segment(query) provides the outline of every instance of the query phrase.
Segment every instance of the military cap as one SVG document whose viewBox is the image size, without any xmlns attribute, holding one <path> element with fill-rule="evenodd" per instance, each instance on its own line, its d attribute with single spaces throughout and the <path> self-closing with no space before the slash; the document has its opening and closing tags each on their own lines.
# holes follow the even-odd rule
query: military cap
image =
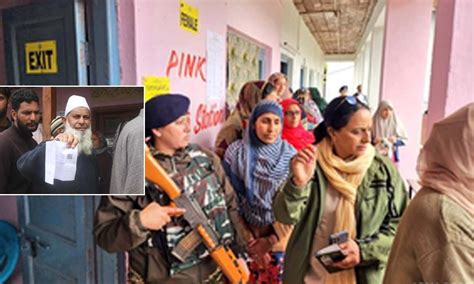
<svg viewBox="0 0 474 284">
<path fill-rule="evenodd" d="M 159 128 L 167 125 L 173 122 L 188 112 L 190 101 L 186 96 L 179 94 L 168 94 L 164 95 L 159 95 L 153 98 L 146 102 L 145 107 L 145 129 Z"/>
</svg>

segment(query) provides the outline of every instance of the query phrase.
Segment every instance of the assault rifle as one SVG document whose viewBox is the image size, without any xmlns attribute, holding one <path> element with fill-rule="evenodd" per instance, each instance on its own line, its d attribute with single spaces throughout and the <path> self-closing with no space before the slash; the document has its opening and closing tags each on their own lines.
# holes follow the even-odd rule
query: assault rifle
<svg viewBox="0 0 474 284">
<path fill-rule="evenodd" d="M 164 191 L 177 207 L 186 209 L 184 217 L 204 243 L 211 256 L 231 283 L 247 283 L 249 275 L 238 262 L 234 252 L 219 242 L 219 236 L 213 227 L 209 222 L 207 217 L 200 206 L 195 199 L 184 193 L 182 195 L 181 191 L 174 182 L 152 156 L 147 146 L 145 146 L 146 157 L 145 160 L 145 176 L 148 181 L 157 185 Z M 174 250 L 173 254 L 182 260 L 196 247 L 195 245 L 183 246 L 188 249 Z M 193 239 L 192 233 L 188 239 Z M 191 243 L 191 240 L 185 241 L 185 243 Z"/>
</svg>

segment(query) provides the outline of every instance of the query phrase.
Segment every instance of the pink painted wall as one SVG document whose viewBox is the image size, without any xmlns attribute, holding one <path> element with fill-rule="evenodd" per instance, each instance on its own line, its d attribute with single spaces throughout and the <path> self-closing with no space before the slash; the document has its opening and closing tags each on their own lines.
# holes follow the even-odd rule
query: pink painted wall
<svg viewBox="0 0 474 284">
<path fill-rule="evenodd" d="M 427 132 L 429 133 L 434 123 L 447 116 L 468 103 L 474 101 L 473 74 L 474 63 L 473 50 L 473 19 L 472 21 L 474 7 L 473 2 L 468 0 L 440 0 L 438 4 L 435 35 L 430 96 L 428 118 L 428 127 Z"/>
<path fill-rule="evenodd" d="M 241 0 L 229 0 L 227 6 L 227 24 L 234 29 L 249 35 L 257 41 L 271 48 L 266 55 L 270 59 L 267 63 L 266 69 L 269 74 L 280 71 L 280 46 L 281 28 L 283 24 L 283 14 L 281 1 L 275 0 L 243 1 Z"/>
<path fill-rule="evenodd" d="M 135 85 L 136 72 L 135 31 L 135 12 L 134 1 L 126 0 L 117 0 L 117 14 L 119 42 L 119 58 L 121 65 L 120 72 L 121 84 L 126 85 Z"/>
<path fill-rule="evenodd" d="M 136 72 L 135 83 L 140 84 L 144 76 L 167 76 L 167 68 L 172 52 L 176 52 L 179 59 L 184 54 L 203 58 L 206 57 L 207 30 L 226 38 L 228 26 L 238 31 L 270 48 L 268 54 L 267 75 L 279 69 L 279 45 L 281 14 L 281 5 L 278 0 L 262 1 L 241 1 L 237 0 L 219 1 L 207 1 L 189 0 L 185 2 L 199 10 L 199 32 L 194 34 L 179 28 L 179 1 L 162 1 L 159 6 L 153 1 L 144 1 L 134 0 L 133 4 L 134 18 L 134 35 L 129 31 L 119 31 L 119 37 L 121 48 L 125 41 L 135 38 Z M 170 69 L 169 76 L 172 93 L 183 93 L 191 98 L 191 109 L 193 136 L 192 140 L 205 146 L 212 147 L 221 123 L 194 134 L 197 119 L 196 115 L 200 104 L 206 105 L 208 112 L 222 110 L 225 105 L 225 94 L 218 98 L 208 102 L 206 92 L 206 82 L 199 77 L 179 76 L 179 67 Z M 133 67 L 133 60 L 124 61 L 121 55 L 122 71 L 129 68 L 126 64 L 131 61 Z M 128 1 L 122 0 L 119 4 L 119 12 L 126 6 Z M 126 76 L 122 76 L 122 83 L 130 83 Z M 222 80 L 225 80 L 225 67 L 222 71 Z M 206 74 L 206 67 L 203 68 L 204 74 Z"/>
<path fill-rule="evenodd" d="M 422 99 L 424 91 L 424 83 L 428 58 L 429 38 L 432 5 L 431 1 L 395 0 L 388 0 L 386 8 L 384 47 L 382 65 L 381 94 L 381 100 L 390 100 L 394 105 L 395 110 L 407 128 L 408 136 L 408 145 L 401 148 L 401 161 L 399 167 L 400 171 L 404 178 L 415 178 L 417 157 L 419 152 L 423 111 L 422 106 Z"/>
</svg>

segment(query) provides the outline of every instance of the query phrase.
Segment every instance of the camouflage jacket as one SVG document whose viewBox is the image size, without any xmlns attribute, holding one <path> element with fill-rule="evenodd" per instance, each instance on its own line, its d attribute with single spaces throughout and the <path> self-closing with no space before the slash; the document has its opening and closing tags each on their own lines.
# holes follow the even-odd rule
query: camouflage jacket
<svg viewBox="0 0 474 284">
<path fill-rule="evenodd" d="M 174 247 L 191 229 L 183 217 L 176 218 L 163 229 L 157 232 L 152 232 L 143 228 L 139 221 L 138 213 L 154 200 L 163 205 L 169 204 L 169 198 L 154 185 L 148 185 L 145 196 L 108 196 L 103 198 L 96 214 L 95 225 L 95 235 L 99 245 L 109 252 L 129 251 L 130 267 L 148 283 L 178 283 L 182 281 L 189 283 L 202 283 L 216 268 L 215 264 L 209 260 L 208 254 L 202 244 L 197 247 L 190 256 L 183 261 L 179 261 L 171 252 Z M 237 240 L 243 246 L 241 234 L 244 225 L 238 213 L 236 199 L 232 188 L 225 175 L 220 163 L 219 158 L 212 153 L 196 145 L 192 145 L 178 151 L 171 157 L 152 150 L 153 155 L 183 191 L 193 196 L 201 206 L 221 238 L 222 242 L 229 243 Z"/>
</svg>

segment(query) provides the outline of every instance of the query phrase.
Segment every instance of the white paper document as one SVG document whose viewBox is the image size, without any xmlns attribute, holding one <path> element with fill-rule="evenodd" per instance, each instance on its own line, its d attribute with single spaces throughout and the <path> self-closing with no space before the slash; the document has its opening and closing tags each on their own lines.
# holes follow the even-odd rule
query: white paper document
<svg viewBox="0 0 474 284">
<path fill-rule="evenodd" d="M 225 74 L 223 71 L 226 67 L 226 38 L 219 34 L 208 30 L 207 35 L 207 50 L 206 57 L 207 55 L 206 64 L 206 85 L 207 103 L 213 100 L 220 100 L 225 99 L 226 90 L 225 83 Z"/>
<path fill-rule="evenodd" d="M 45 166 L 45 182 L 54 185 L 54 178 L 63 181 L 71 181 L 75 179 L 78 152 L 77 147 L 73 149 L 67 148 L 67 144 L 65 142 L 55 141 L 46 141 Z"/>
</svg>

